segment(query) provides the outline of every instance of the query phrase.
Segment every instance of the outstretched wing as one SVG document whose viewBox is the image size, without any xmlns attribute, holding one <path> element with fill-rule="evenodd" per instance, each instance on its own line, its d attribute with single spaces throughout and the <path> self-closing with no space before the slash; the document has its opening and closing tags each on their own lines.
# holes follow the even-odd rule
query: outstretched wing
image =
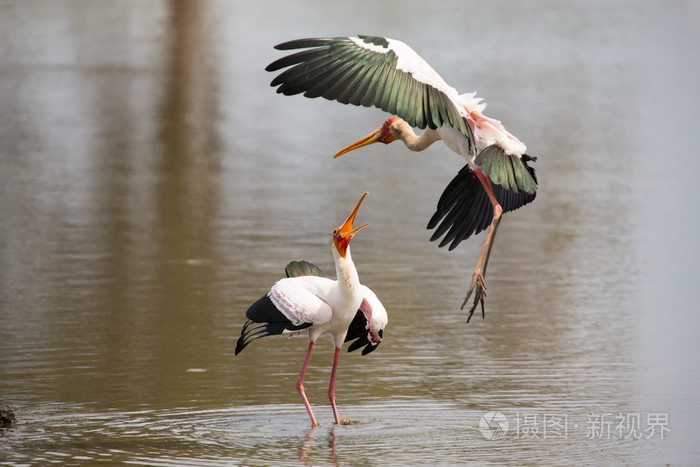
<svg viewBox="0 0 700 467">
<path fill-rule="evenodd" d="M 342 103 L 368 107 L 373 106 L 400 117 L 412 126 L 422 129 L 427 127 L 435 129 L 445 125 L 459 130 L 467 140 L 472 154 L 474 137 L 459 101 L 457 90 L 447 84 L 434 69 L 406 44 L 397 40 L 376 36 L 360 36 L 354 37 L 314 38 L 294 40 L 277 45 L 276 50 L 307 49 L 278 59 L 267 66 L 266 71 L 276 71 L 290 67 L 272 80 L 271 86 L 278 86 L 277 92 L 286 95 L 302 93 L 309 98 L 322 97 Z"/>
<path fill-rule="evenodd" d="M 372 290 L 361 284 L 363 300 L 358 311 L 349 328 L 344 342 L 354 341 L 348 348 L 348 353 L 363 347 L 362 355 L 366 355 L 376 349 L 383 337 L 383 333 L 388 321 L 388 317 L 384 307 Z"/>
<path fill-rule="evenodd" d="M 447 186 L 439 200 L 435 214 L 431 218 L 427 226 L 428 229 L 436 228 L 430 240 L 434 241 L 445 235 L 438 247 L 442 247 L 451 242 L 449 250 L 456 248 L 460 242 L 488 228 L 493 218 L 493 207 L 481 183 L 469 166 L 465 165 Z M 501 185 L 493 184 L 496 197 L 504 212 L 513 211 L 533 201 L 536 196 L 536 192 L 531 193 L 521 190 L 517 191 L 504 189 Z M 528 175 L 537 184 L 535 170 L 527 163 L 535 159 L 525 154 L 521 158 Z"/>
</svg>

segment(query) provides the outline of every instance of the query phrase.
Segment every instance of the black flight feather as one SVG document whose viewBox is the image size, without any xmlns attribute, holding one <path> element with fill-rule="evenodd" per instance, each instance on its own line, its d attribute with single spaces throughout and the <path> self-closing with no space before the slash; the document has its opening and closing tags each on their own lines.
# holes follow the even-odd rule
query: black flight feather
<svg viewBox="0 0 700 467">
<path fill-rule="evenodd" d="M 427 228 L 431 229 L 436 228 L 430 240 L 434 241 L 445 235 L 438 247 L 442 247 L 450 243 L 449 250 L 456 248 L 460 242 L 486 229 L 490 226 L 493 216 L 493 207 L 483 187 L 472 169 L 466 164 L 447 186 L 439 199 L 436 211 L 428 223 Z M 509 212 L 519 208 L 533 201 L 537 192 L 531 193 L 524 191 L 506 190 L 502 186 L 494 184 L 494 193 L 504 212 Z M 535 170 L 527 163 L 536 159 L 526 154 L 519 160 L 536 186 L 537 182 Z M 511 158 L 508 163 L 514 163 Z"/>
<path fill-rule="evenodd" d="M 246 317 L 248 320 L 243 327 L 235 349 L 235 356 L 239 353 L 251 342 L 259 338 L 281 334 L 285 331 L 299 331 L 309 327 L 313 324 L 311 323 L 303 323 L 296 325 L 289 320 L 282 312 L 277 309 L 267 294 L 255 302 L 246 312 Z M 309 262 L 303 261 L 292 261 L 285 268 L 285 273 L 287 277 L 295 277 L 308 275 L 323 276 L 321 269 Z"/>
<path fill-rule="evenodd" d="M 275 306 L 267 294 L 266 294 L 249 307 L 246 313 L 248 320 L 244 325 L 237 343 L 235 351 L 235 355 L 241 352 L 248 344 L 254 340 L 264 337 L 281 334 L 285 331 L 299 331 L 312 326 L 313 323 L 303 323 L 296 325 L 291 321 L 280 311 Z"/>
<path fill-rule="evenodd" d="M 363 356 L 375 350 L 379 344 L 372 345 L 368 337 L 368 324 L 364 313 L 359 309 L 348 329 L 345 342 L 355 341 L 348 346 L 348 352 L 354 351 L 364 346 L 362 353 Z M 379 336 L 383 338 L 383 330 L 379 330 Z"/>
</svg>

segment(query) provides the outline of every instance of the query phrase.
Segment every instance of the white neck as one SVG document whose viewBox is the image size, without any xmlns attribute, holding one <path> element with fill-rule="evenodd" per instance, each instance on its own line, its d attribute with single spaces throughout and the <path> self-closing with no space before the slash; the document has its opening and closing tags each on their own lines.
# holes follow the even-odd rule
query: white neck
<svg viewBox="0 0 700 467">
<path fill-rule="evenodd" d="M 338 283 L 338 287 L 341 292 L 350 295 L 355 294 L 357 290 L 359 290 L 360 283 L 358 274 L 351 257 L 350 248 L 348 245 L 345 258 L 341 257 L 335 246 L 332 246 L 334 256 L 336 271 L 336 275 Z"/>
<path fill-rule="evenodd" d="M 441 139 L 441 138 L 437 131 L 428 128 L 420 135 L 416 135 L 411 126 L 403 120 L 399 120 L 390 127 L 391 132 L 394 137 L 404 142 L 407 148 L 413 151 L 423 151 L 433 143 Z"/>
</svg>

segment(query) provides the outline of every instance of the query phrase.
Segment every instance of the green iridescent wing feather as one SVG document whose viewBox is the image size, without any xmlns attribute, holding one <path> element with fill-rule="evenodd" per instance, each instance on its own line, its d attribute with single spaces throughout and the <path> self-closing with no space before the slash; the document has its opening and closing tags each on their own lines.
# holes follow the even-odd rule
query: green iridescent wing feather
<svg viewBox="0 0 700 467">
<path fill-rule="evenodd" d="M 285 268 L 285 273 L 288 278 L 292 277 L 307 276 L 316 276 L 323 277 L 323 273 L 321 269 L 312 263 L 303 260 L 301 261 L 293 261 L 288 264 Z"/>
<path fill-rule="evenodd" d="M 480 166 L 482 172 L 489 177 L 494 184 L 499 185 L 506 190 L 510 190 L 517 193 L 521 191 L 530 194 L 536 193 L 537 189 L 537 182 L 534 178 L 529 167 L 525 163 L 524 157 L 506 154 L 500 146 L 492 145 L 481 151 L 474 161 L 477 166 Z"/>
<path fill-rule="evenodd" d="M 288 68 L 273 79 L 270 86 L 277 87 L 277 92 L 286 95 L 302 94 L 308 98 L 322 97 L 342 103 L 368 107 L 373 106 L 400 117 L 412 126 L 422 129 L 429 128 L 436 129 L 445 124 L 460 131 L 466 138 L 473 153 L 473 132 L 448 95 L 440 89 L 415 79 L 411 73 L 397 69 L 398 58 L 385 38 L 373 36 L 357 36 L 366 43 L 386 49 L 387 53 L 381 53 L 362 47 L 347 37 L 300 39 L 279 44 L 275 48 L 283 50 L 308 49 L 280 58 L 266 67 L 267 72 Z"/>
</svg>

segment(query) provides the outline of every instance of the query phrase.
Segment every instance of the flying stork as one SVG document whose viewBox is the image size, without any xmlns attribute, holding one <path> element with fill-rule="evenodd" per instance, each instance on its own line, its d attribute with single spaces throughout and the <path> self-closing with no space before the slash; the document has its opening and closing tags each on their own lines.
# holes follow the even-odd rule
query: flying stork
<svg viewBox="0 0 700 467">
<path fill-rule="evenodd" d="M 338 152 L 335 157 L 376 142 L 388 143 L 399 139 L 412 151 L 421 151 L 440 139 L 453 151 L 463 156 L 467 163 L 447 186 L 438 202 L 436 211 L 426 227 L 435 230 L 431 242 L 445 235 L 438 245 L 452 250 L 462 241 L 488 228 L 487 234 L 465 298 L 462 305 L 463 310 L 473 292 L 475 297 L 467 319 L 468 323 L 479 303 L 484 318 L 485 278 L 488 261 L 502 213 L 517 209 L 535 200 L 538 185 L 535 170 L 529 163 L 537 159 L 526 154 L 526 146 L 506 130 L 500 121 L 487 117 L 483 114 L 486 104 L 474 93 L 460 94 L 450 86 L 416 52 L 403 42 L 385 37 L 360 35 L 356 37 L 311 38 L 288 41 L 274 47 L 280 50 L 301 50 L 278 59 L 266 67 L 267 72 L 285 69 L 270 82 L 279 94 L 292 95 L 301 93 L 310 98 L 322 97 L 342 103 L 368 107 L 374 106 L 398 117 L 390 117 L 376 130 Z M 425 130 L 419 135 L 414 134 L 413 127 Z"/>
</svg>

